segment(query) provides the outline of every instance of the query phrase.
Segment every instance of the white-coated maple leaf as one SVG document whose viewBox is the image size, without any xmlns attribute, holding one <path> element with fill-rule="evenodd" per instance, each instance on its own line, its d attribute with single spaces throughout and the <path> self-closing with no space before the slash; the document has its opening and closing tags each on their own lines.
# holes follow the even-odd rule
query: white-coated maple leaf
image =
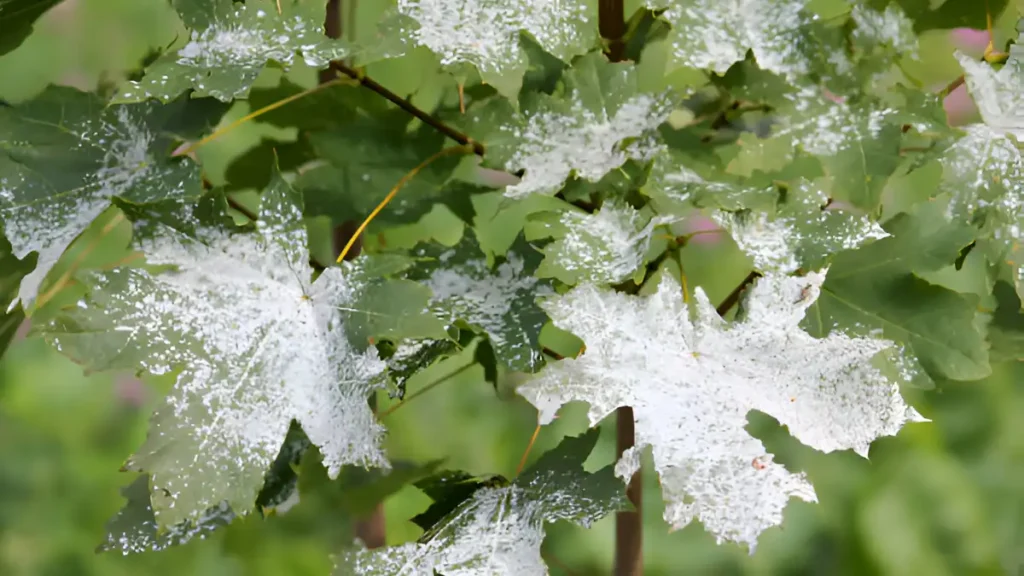
<svg viewBox="0 0 1024 576">
<path fill-rule="evenodd" d="M 955 55 L 965 73 L 964 79 L 968 89 L 977 106 L 985 124 L 996 131 L 1012 135 L 1020 142 L 1024 142 L 1024 64 L 1016 52 L 998 71 L 986 62 L 980 62 L 958 51 Z"/>
<path fill-rule="evenodd" d="M 789 78 L 805 77 L 811 69 L 806 55 L 806 29 L 813 21 L 813 16 L 805 11 L 806 0 L 644 0 L 650 9 L 666 9 L 661 16 L 673 25 L 669 37 L 670 55 L 675 67 L 681 66 L 723 73 L 734 63 L 743 60 L 747 51 L 752 50 L 761 67 Z"/>
<path fill-rule="evenodd" d="M 120 100 L 131 101 L 153 98 L 169 100 L 190 89 L 201 95 L 208 94 L 223 101 L 245 96 L 266 64 L 272 60 L 286 68 L 290 68 L 299 52 L 307 65 L 323 69 L 331 60 L 348 56 L 351 50 L 344 42 L 324 36 L 324 3 L 313 0 L 250 0 L 244 4 L 230 0 L 204 0 L 175 3 L 184 22 L 192 31 L 187 44 L 162 56 L 147 68 L 145 76 L 139 80 L 128 82 L 117 96 Z"/>
<path fill-rule="evenodd" d="M 903 401 L 897 385 L 888 381 L 872 363 L 875 356 L 893 346 L 886 340 L 850 337 L 836 333 L 817 340 L 798 328 L 805 311 L 817 298 L 824 274 L 812 273 L 803 278 L 766 274 L 747 294 L 743 321 L 725 323 L 699 287 L 692 307 L 683 302 L 680 285 L 667 274 L 650 297 L 636 297 L 584 285 L 542 304 L 557 326 L 582 337 L 587 349 L 581 357 L 553 363 L 517 391 L 538 408 L 541 423 L 550 423 L 561 405 L 573 401 L 587 401 L 592 426 L 620 406 L 632 406 L 636 420 L 636 446 L 617 464 L 617 474 L 628 479 L 638 466 L 640 450 L 651 445 L 666 504 L 664 518 L 674 528 L 683 527 L 696 517 L 717 539 L 747 543 L 752 551 L 762 531 L 781 522 L 783 509 L 791 496 L 814 502 L 816 493 L 802 473 L 792 473 L 773 461 L 761 442 L 744 431 L 748 411 L 755 408 L 776 418 L 806 445 L 826 452 L 850 448 L 865 456 L 873 439 L 894 434 L 908 421 L 922 420 L 918 413 Z"/>
<path fill-rule="evenodd" d="M 566 87 L 562 95 L 530 94 L 524 101 L 521 111 L 516 111 L 505 100 L 493 100 L 471 114 L 471 120 L 480 140 L 488 147 L 488 161 L 510 173 L 525 171 L 520 181 L 505 188 L 505 196 L 519 198 L 534 194 L 553 195 L 563 187 L 571 175 L 595 183 L 630 159 L 646 161 L 662 150 L 656 130 L 671 114 L 672 102 L 668 93 L 650 94 L 638 91 L 636 67 L 625 63 L 609 63 L 601 53 L 591 53 L 577 60 L 562 78 Z"/>
<path fill-rule="evenodd" d="M 543 248 L 545 256 L 536 274 L 541 277 L 554 277 L 567 284 L 573 285 L 582 282 L 601 284 L 614 284 L 632 277 L 644 263 L 656 227 L 673 220 L 672 216 L 650 217 L 624 203 L 607 201 L 595 215 L 573 210 L 550 215 L 554 221 L 547 222 L 542 231 L 531 236 L 536 237 L 553 236 L 556 240 Z M 537 219 L 540 224 L 545 221 L 547 214 Z"/>
<path fill-rule="evenodd" d="M 87 275 L 88 297 L 45 328 L 56 347 L 95 369 L 130 368 L 156 374 L 176 374 L 174 388 L 155 412 L 147 440 L 126 465 L 151 475 L 153 513 L 160 527 L 171 527 L 188 520 L 198 521 L 204 512 L 225 502 L 236 515 L 248 513 L 294 419 L 324 455 L 324 464 L 333 477 L 343 465 L 389 466 L 380 444 L 384 432 L 365 400 L 383 381 L 384 364 L 373 347 L 356 348 L 346 334 L 350 312 L 385 317 L 391 309 L 365 310 L 355 308 L 369 281 L 359 266 L 331 267 L 312 283 L 305 227 L 297 194 L 278 175 L 264 194 L 255 233 L 230 233 L 214 227 L 197 227 L 198 239 L 167 225 L 144 223 L 140 243 L 149 264 L 174 268 L 160 273 L 138 268 L 121 268 Z M 426 307 L 426 291 L 421 301 L 411 303 L 419 309 Z"/>
<path fill-rule="evenodd" d="M 138 204 L 162 200 L 196 198 L 201 192 L 199 169 L 190 159 L 171 160 L 168 148 L 178 135 L 182 123 L 201 124 L 203 119 L 213 120 L 213 111 L 198 101 L 182 99 L 167 105 L 150 102 L 132 105 L 106 107 L 100 97 L 55 85 L 29 101 L 13 106 L 0 106 L 0 224 L 18 259 L 36 251 L 38 255 L 35 269 L 21 281 L 18 297 L 26 308 L 35 298 L 41 282 L 71 242 L 117 197 Z"/>
<path fill-rule="evenodd" d="M 591 0 L 398 0 L 397 11 L 408 20 L 391 26 L 395 32 L 414 44 L 425 46 L 438 55 L 443 66 L 454 67 L 469 65 L 476 67 L 482 79 L 508 98 L 515 99 L 530 61 L 520 45 L 520 32 L 529 33 L 545 51 L 566 62 L 590 49 L 597 40 L 596 3 Z"/>
<path fill-rule="evenodd" d="M 947 217 L 954 219 L 982 222 L 984 231 L 1000 249 L 992 258 L 998 262 L 1006 261 L 1016 268 L 1018 291 L 1022 291 L 1024 253 L 1020 245 L 1024 223 L 1024 159 L 1019 148 L 1024 139 L 1024 75 L 1022 71 L 1024 54 L 1016 48 L 1002 69 L 997 72 L 987 63 L 977 62 L 962 54 L 956 55 L 965 72 L 965 82 L 981 113 L 984 122 L 963 127 L 965 134 L 948 148 L 939 159 L 944 172 L 939 189 L 951 196 Z"/>
<path fill-rule="evenodd" d="M 567 437 L 510 485 L 480 487 L 429 529 L 424 541 L 376 550 L 350 549 L 337 557 L 335 575 L 340 576 L 444 575 L 449 576 L 546 576 L 549 572 L 540 553 L 545 523 L 565 520 L 587 527 L 607 514 L 623 507 L 625 499 L 621 484 L 616 480 L 611 465 L 592 474 L 583 471 L 583 464 L 597 440 L 598 431 L 592 430 L 579 437 Z"/>
</svg>

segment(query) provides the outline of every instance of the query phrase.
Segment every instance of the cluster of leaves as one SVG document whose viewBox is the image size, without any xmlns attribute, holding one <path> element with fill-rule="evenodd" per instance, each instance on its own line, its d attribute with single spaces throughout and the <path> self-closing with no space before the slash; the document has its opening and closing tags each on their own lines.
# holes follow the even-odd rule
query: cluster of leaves
<svg viewBox="0 0 1024 576">
<path fill-rule="evenodd" d="M 901 396 L 901 387 L 930 388 L 934 380 L 978 380 L 992 373 L 992 361 L 1020 356 L 1013 329 L 995 325 L 983 310 L 998 282 L 1024 293 L 1020 251 L 1024 167 L 1019 150 L 1024 62 L 1014 46 L 1002 68 L 957 55 L 985 122 L 957 130 L 947 124 L 940 100 L 901 74 L 899 64 L 914 54 L 920 31 L 983 23 L 984 12 L 957 2 L 835 0 L 832 14 L 805 0 L 756 1 L 646 0 L 630 20 L 623 62 L 609 62 L 597 32 L 597 0 L 400 0 L 381 3 L 373 31 L 345 41 L 323 35 L 323 1 L 173 1 L 190 33 L 110 97 L 53 86 L 29 102 L 0 108 L 1 347 L 26 314 L 52 345 L 90 370 L 124 369 L 171 379 L 174 385 L 152 418 L 148 439 L 124 466 L 139 473 L 104 545 L 127 553 L 164 548 L 234 522 L 328 493 L 352 503 L 375 501 L 414 480 L 437 504 L 417 521 L 426 531 L 418 543 L 368 552 L 355 540 L 336 557 L 338 573 L 546 574 L 540 551 L 544 522 L 566 519 L 585 525 L 625 506 L 624 488 L 649 446 L 665 493 L 665 520 L 676 529 L 697 520 L 720 540 L 755 546 L 762 531 L 781 522 L 789 498 L 817 499 L 806 475 L 783 466 L 745 427 L 751 409 L 773 416 L 806 446 L 825 452 L 851 449 L 866 457 L 871 442 L 924 418 Z M 517 393 L 537 407 L 543 425 L 568 401 L 587 401 L 591 426 L 624 405 L 634 408 L 637 446 L 597 473 L 583 472 L 597 432 L 566 440 L 514 480 L 477 481 L 458 473 L 390 462 L 381 445 L 386 432 L 367 400 L 382 389 L 402 397 L 406 379 L 472 344 L 488 374 L 523 373 Z M 247 98 L 254 109 L 302 94 L 305 88 L 285 78 L 276 88 L 251 88 L 264 66 L 356 67 L 426 54 L 444 73 L 437 85 L 410 90 L 435 119 L 424 123 L 365 88 L 362 78 L 334 81 L 255 120 L 300 131 L 295 142 L 266 141 L 234 161 L 225 187 L 207 186 L 190 144 L 211 134 L 232 101 Z M 687 282 L 687 222 L 710 218 L 748 255 L 751 274 L 736 310 Z M 57 265 L 70 244 L 111 208 L 131 225 L 131 247 L 144 257 L 99 270 Z M 409 176 L 408 183 L 367 229 L 364 253 L 340 264 L 318 261 L 307 223 L 318 217 L 338 226 L 363 218 Z M 426 236 L 410 247 L 388 245 L 386 232 L 422 220 L 441 208 L 465 227 L 453 243 Z M 580 338 L 586 347 L 566 359 L 546 352 L 541 331 L 551 324 Z M 0 26 L 24 36 L 35 14 L 2 4 Z M 924 172 L 929 187 L 915 199 L 895 195 L 891 183 Z M 978 291 L 942 280 L 969 260 L 977 262 Z M 258 211 L 245 208 L 235 192 L 262 188 Z M 450 149 L 446 137 L 465 133 L 472 141 Z M 377 470 L 368 480 L 352 467 Z"/>
</svg>

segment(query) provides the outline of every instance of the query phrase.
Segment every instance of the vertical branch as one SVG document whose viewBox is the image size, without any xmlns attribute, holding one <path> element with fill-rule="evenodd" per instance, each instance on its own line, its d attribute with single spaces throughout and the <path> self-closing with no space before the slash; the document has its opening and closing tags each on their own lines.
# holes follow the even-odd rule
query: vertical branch
<svg viewBox="0 0 1024 576">
<path fill-rule="evenodd" d="M 599 28 L 600 34 L 605 43 L 605 51 L 609 59 L 614 62 L 621 61 L 624 57 L 624 38 L 626 30 L 624 15 L 624 7 L 623 0 L 600 0 L 599 7 Z"/>
<path fill-rule="evenodd" d="M 383 502 L 379 502 L 368 517 L 358 519 L 353 522 L 354 533 L 368 549 L 383 547 L 386 543 L 386 529 Z M 326 6 L 324 28 L 325 35 L 331 38 L 341 38 L 343 30 L 342 23 L 342 0 L 327 0 Z M 341 223 L 333 231 L 332 238 L 333 248 L 336 255 L 341 252 L 341 247 L 345 246 L 354 235 L 359 222 L 352 220 Z M 336 79 L 337 73 L 329 67 L 319 72 L 319 80 L 322 85 Z M 361 250 L 362 240 L 357 237 L 346 258 L 352 259 L 358 256 Z M 370 407 L 376 414 L 376 396 L 372 395 L 369 400 Z M 350 0 L 350 14 L 354 15 L 355 0 Z"/>
<path fill-rule="evenodd" d="M 638 576 L 643 573 L 642 556 L 642 475 L 639 469 L 628 483 L 627 496 L 636 511 L 616 513 L 615 576 Z M 613 62 L 621 61 L 624 57 L 624 45 L 625 25 L 623 0 L 599 0 L 599 30 L 605 45 L 606 56 Z M 635 425 L 633 409 L 629 407 L 621 407 L 616 410 L 617 444 L 617 453 L 618 459 L 635 444 L 634 431 Z"/>
<path fill-rule="evenodd" d="M 642 474 L 639 468 L 629 482 L 627 488 L 627 497 L 636 511 L 616 512 L 615 568 L 614 576 L 638 576 L 643 573 L 642 552 Z M 634 415 L 631 407 L 621 407 L 616 410 L 616 452 L 619 459 L 626 450 L 634 447 Z"/>
</svg>

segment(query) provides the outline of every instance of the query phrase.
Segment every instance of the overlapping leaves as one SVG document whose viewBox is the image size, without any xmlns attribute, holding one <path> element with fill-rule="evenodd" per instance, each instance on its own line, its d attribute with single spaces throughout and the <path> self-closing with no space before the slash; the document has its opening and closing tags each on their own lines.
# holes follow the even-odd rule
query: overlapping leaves
<svg viewBox="0 0 1024 576">
<path fill-rule="evenodd" d="M 169 154 L 175 141 L 203 131 L 223 113 L 226 107 L 206 100 L 190 101 L 187 95 L 168 105 L 153 103 L 108 107 L 96 96 L 69 88 L 51 87 L 32 100 L 15 107 L 0 107 L 0 224 L 18 259 L 37 252 L 36 268 L 23 279 L 17 296 L 26 306 L 33 301 L 44 277 L 71 241 L 116 199 L 138 204 L 170 199 L 193 200 L 201 193 L 198 167 L 189 159 L 171 159 Z"/>
<path fill-rule="evenodd" d="M 385 332 L 414 323 L 415 311 L 424 309 L 429 293 L 414 286 L 403 296 L 412 309 L 368 308 L 379 301 L 362 295 L 368 289 L 380 289 L 367 264 L 329 269 L 313 282 L 298 195 L 278 176 L 265 192 L 255 232 L 228 232 L 208 222 L 178 221 L 156 214 L 141 222 L 138 241 L 150 264 L 174 268 L 160 273 L 134 267 L 87 275 L 88 297 L 48 326 L 47 335 L 61 351 L 96 369 L 129 368 L 157 374 L 176 373 L 176 385 L 154 416 L 148 440 L 128 462 L 128 467 L 150 474 L 154 514 L 160 526 L 171 526 L 193 519 L 224 502 L 238 515 L 250 511 L 266 471 L 278 453 L 293 418 L 321 451 L 332 476 L 345 464 L 388 466 L 379 444 L 384 431 L 366 404 L 366 396 L 380 384 L 384 365 L 366 339 L 350 342 L 348 333 Z"/>
</svg>

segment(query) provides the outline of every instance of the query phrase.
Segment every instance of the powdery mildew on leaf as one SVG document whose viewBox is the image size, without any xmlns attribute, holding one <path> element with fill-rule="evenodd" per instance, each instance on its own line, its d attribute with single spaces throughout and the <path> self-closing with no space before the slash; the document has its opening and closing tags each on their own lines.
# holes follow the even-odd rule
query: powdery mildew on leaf
<svg viewBox="0 0 1024 576">
<path fill-rule="evenodd" d="M 805 11 L 806 0 L 646 0 L 646 5 L 652 9 L 667 8 L 661 16 L 673 26 L 669 36 L 670 54 L 676 66 L 711 70 L 722 75 L 734 63 L 743 60 L 747 51 L 752 50 L 761 67 L 793 80 L 806 76 L 810 69 L 804 50 L 805 28 L 813 22 L 813 17 Z"/>
<path fill-rule="evenodd" d="M 730 324 L 720 318 L 702 290 L 696 289 L 692 309 L 683 303 L 680 285 L 667 274 L 653 296 L 636 297 L 584 285 L 543 304 L 556 325 L 581 337 L 588 347 L 581 357 L 552 363 L 534 379 L 517 390 L 538 408 L 541 423 L 551 422 L 560 406 L 573 400 L 590 403 L 589 418 L 593 426 L 618 407 L 632 405 L 636 419 L 636 445 L 617 466 L 616 473 L 627 478 L 635 469 L 640 451 L 651 445 L 666 502 L 665 519 L 673 528 L 681 528 L 697 517 L 717 539 L 747 543 L 752 551 L 762 530 L 781 523 L 783 510 L 790 496 L 814 502 L 815 492 L 802 473 L 792 473 L 773 461 L 761 442 L 744 431 L 748 410 L 757 409 L 777 418 L 800 442 L 825 452 L 850 448 L 865 456 L 873 439 L 894 434 L 908 421 L 922 420 L 902 399 L 897 385 L 891 383 L 870 363 L 875 355 L 893 346 L 886 340 L 849 337 L 836 332 L 823 339 L 814 339 L 798 327 L 806 309 L 817 299 L 824 274 L 812 273 L 802 279 L 769 273 L 746 296 L 744 321 Z"/>
<path fill-rule="evenodd" d="M 1012 135 L 1020 142 L 1024 142 L 1024 76 L 1023 63 L 1016 57 L 1011 57 L 1000 70 L 996 71 L 992 66 L 985 62 L 979 62 L 957 51 L 955 55 L 965 73 L 965 80 L 968 89 L 979 110 L 985 124 L 994 130 Z"/>
<path fill-rule="evenodd" d="M 555 231 L 556 240 L 544 248 L 545 258 L 536 275 L 543 277 L 556 277 L 568 284 L 575 284 L 581 281 L 598 284 L 617 283 L 630 278 L 643 263 L 656 227 L 668 221 L 672 217 L 647 218 L 627 204 L 608 202 L 595 214 L 573 211 L 563 212 L 558 220 L 562 230 Z"/>
<path fill-rule="evenodd" d="M 728 231 L 739 247 L 753 259 L 754 267 L 763 272 L 793 272 L 802 265 L 819 264 L 818 260 L 836 252 L 853 249 L 868 242 L 889 236 L 878 223 L 865 216 L 825 207 L 829 200 L 826 193 L 805 181 L 787 192 L 787 202 L 781 205 L 776 214 L 770 215 L 764 212 L 735 212 L 715 211 L 711 218 Z"/>
<path fill-rule="evenodd" d="M 856 26 L 852 32 L 854 40 L 865 45 L 885 45 L 902 54 L 916 56 L 918 45 L 917 35 L 914 31 L 913 23 L 898 5 L 894 3 L 888 5 L 882 12 L 869 8 L 861 4 L 855 4 L 850 15 Z"/>
<path fill-rule="evenodd" d="M 70 243 L 100 214 L 110 206 L 111 197 L 116 196 L 138 201 L 185 197 L 200 194 L 198 170 L 189 160 L 174 164 L 159 156 L 167 153 L 158 146 L 161 140 L 147 127 L 145 119 L 158 110 L 159 105 L 148 103 L 132 106 L 121 106 L 99 111 L 91 117 L 43 118 L 27 117 L 23 120 L 43 126 L 62 124 L 58 129 L 60 137 L 70 139 L 71 150 L 61 152 L 54 169 L 59 170 L 59 175 L 40 172 L 35 166 L 14 161 L 12 171 L 0 170 L 0 224 L 17 257 L 22 258 L 34 251 L 39 254 L 35 269 L 23 278 L 14 305 L 20 300 L 26 307 L 34 300 L 42 280 Z M 11 149 L 25 148 L 37 156 L 45 156 L 52 136 L 40 128 L 37 138 L 12 143 Z M 15 108 L 9 114 L 18 116 L 22 113 Z"/>
<path fill-rule="evenodd" d="M 498 357 L 513 369 L 533 371 L 543 360 L 535 339 L 546 319 L 534 305 L 535 298 L 552 292 L 548 285 L 525 271 L 525 262 L 520 255 L 510 251 L 505 261 L 492 270 L 483 257 L 436 269 L 425 282 L 432 292 L 431 309 L 443 320 L 450 323 L 460 319 L 480 328 L 488 335 Z M 455 249 L 440 255 L 441 265 L 455 256 Z"/>
<path fill-rule="evenodd" d="M 150 501 L 148 476 L 142 475 L 122 492 L 128 501 L 125 507 L 110 521 L 106 541 L 99 547 L 103 550 L 111 550 L 120 551 L 123 555 L 164 550 L 169 547 L 183 544 L 195 538 L 203 539 L 208 534 L 231 523 L 235 516 L 227 504 L 223 503 L 204 512 L 193 520 L 188 520 L 162 530 L 156 523 Z"/>
<path fill-rule="evenodd" d="M 274 61 L 289 69 L 300 51 L 306 64 L 318 68 L 325 67 L 330 60 L 345 57 L 350 50 L 341 41 L 330 39 L 323 34 L 323 6 L 319 7 L 319 15 L 295 14 L 278 14 L 273 2 L 226 3 L 220 0 L 217 7 L 210 9 L 217 14 L 198 25 L 199 18 L 185 18 L 195 25 L 188 43 L 177 51 L 164 55 L 148 68 L 145 76 L 139 81 L 130 81 L 119 96 L 123 100 L 137 100 L 147 98 L 172 99 L 188 89 L 226 101 L 245 95 L 267 62 Z"/>
<path fill-rule="evenodd" d="M 627 99 L 612 115 L 605 111 L 596 112 L 585 106 L 578 93 L 572 93 L 568 103 L 568 112 L 558 109 L 541 109 L 527 116 L 524 122 L 500 127 L 517 145 L 515 151 L 504 167 L 510 173 L 526 170 L 521 181 L 506 188 L 505 195 L 512 198 L 521 198 L 531 194 L 553 194 L 559 191 L 571 174 L 590 181 L 598 181 L 609 172 L 619 167 L 629 159 L 646 160 L 662 149 L 656 140 L 656 128 L 668 118 L 671 108 L 664 97 L 642 94 Z"/>
<path fill-rule="evenodd" d="M 212 229 L 204 230 L 205 244 L 166 230 L 141 242 L 149 263 L 174 265 L 175 271 L 153 274 L 141 269 L 119 269 L 90 277 L 91 295 L 71 317 L 85 335 L 50 329 L 57 348 L 82 352 L 83 341 L 91 361 L 122 360 L 157 375 L 179 370 L 174 388 L 154 414 L 147 441 L 130 460 L 127 467 L 150 473 L 156 521 L 163 527 L 194 519 L 225 501 L 236 514 L 249 512 L 267 471 L 280 450 L 292 420 L 297 420 L 312 442 L 319 447 L 330 475 L 335 477 L 342 465 L 389 466 L 380 446 L 384 431 L 365 402 L 369 393 L 379 385 L 384 366 L 375 349 L 357 350 L 348 343 L 341 320 L 341 310 L 354 301 L 362 285 L 357 268 L 329 268 L 312 284 L 301 209 L 285 197 L 286 184 L 280 181 L 265 192 L 256 234 L 229 234 Z"/>
<path fill-rule="evenodd" d="M 833 156 L 862 141 L 876 138 L 889 118 L 897 112 L 892 108 L 855 108 L 845 102 L 826 98 L 819 87 L 804 87 L 785 97 L 791 102 L 792 112 L 784 119 L 781 127 L 773 132 L 773 138 L 792 138 L 793 144 L 814 155 Z"/>
<path fill-rule="evenodd" d="M 596 21 L 590 21 L 595 11 L 587 0 L 398 0 L 398 11 L 414 20 L 419 26 L 402 32 L 438 55 L 443 65 L 472 64 L 484 75 L 522 75 L 529 64 L 519 42 L 520 31 L 528 32 L 545 51 L 565 61 L 589 49 L 595 38 Z"/>
<path fill-rule="evenodd" d="M 568 437 L 509 486 L 480 488 L 431 528 L 426 541 L 376 550 L 356 549 L 347 551 L 336 559 L 335 575 L 378 576 L 443 574 L 447 576 L 543 576 L 549 573 L 541 555 L 545 523 L 566 520 L 587 527 L 607 514 L 622 507 L 625 500 L 622 488 L 609 467 L 592 474 L 583 471 L 583 463 L 597 439 L 596 431 L 580 437 Z"/>
</svg>

